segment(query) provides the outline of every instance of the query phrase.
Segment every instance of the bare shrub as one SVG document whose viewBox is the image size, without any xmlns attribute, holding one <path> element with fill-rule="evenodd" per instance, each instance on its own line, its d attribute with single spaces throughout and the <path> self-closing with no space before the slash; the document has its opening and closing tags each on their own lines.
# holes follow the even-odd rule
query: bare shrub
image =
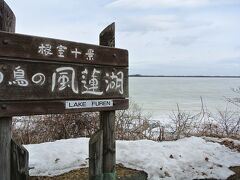
<svg viewBox="0 0 240 180">
<path fill-rule="evenodd" d="M 212 114 L 208 109 L 206 105 L 205 106 L 201 97 L 202 108 L 201 106 L 201 111 L 199 113 L 199 118 L 196 120 L 194 128 L 195 130 L 193 135 L 198 136 L 207 136 L 218 137 L 219 132 L 218 127 L 219 129 L 219 126 L 214 118 Z"/>
<path fill-rule="evenodd" d="M 230 111 L 229 111 L 227 107 L 223 111 L 219 110 L 217 116 L 215 118 L 219 126 L 219 133 L 221 133 L 221 136 L 224 137 L 233 137 L 231 138 L 238 137 L 240 134 L 240 117 L 238 112 Z"/>
<path fill-rule="evenodd" d="M 192 113 L 185 111 L 187 110 L 181 110 L 178 104 L 177 105 L 177 110 L 172 112 L 169 116 L 171 120 L 170 124 L 168 126 L 169 132 L 166 132 L 168 135 L 167 139 L 169 140 L 178 139 L 183 137 L 196 136 L 218 136 L 219 131 L 219 127 L 216 120 L 213 118 L 212 114 L 204 103 L 202 97 L 200 97 L 201 107 L 200 111 L 195 113 L 191 112 Z"/>
<path fill-rule="evenodd" d="M 63 114 L 35 116 L 16 117 L 13 121 L 13 135 L 16 141 L 21 144 L 30 144 L 46 142 L 62 139 L 74 138 L 79 137 L 88 137 L 92 135 L 99 127 L 98 113 L 78 113 L 76 114 Z"/>
<path fill-rule="evenodd" d="M 194 135 L 195 136 L 206 136 L 219 137 L 223 137 L 240 138 L 240 117 L 238 111 L 230 111 L 226 106 L 225 110 L 219 110 L 215 115 L 209 112 L 207 108 L 201 99 L 202 107 L 198 114 L 188 113 L 185 111 L 180 109 L 177 104 L 177 111 L 173 111 L 173 112 L 170 116 L 171 122 L 169 126 L 170 128 L 170 132 L 174 137 L 168 136 L 168 139 L 177 139 Z"/>
<path fill-rule="evenodd" d="M 38 140 L 41 136 L 36 128 L 36 122 L 40 121 L 41 120 L 41 116 L 37 116 L 34 118 L 33 118 L 29 116 L 24 116 L 26 117 L 14 117 L 13 120 L 13 126 L 12 124 L 13 134 L 14 140 L 20 144 L 27 144 L 35 142 L 36 142 L 40 141 Z M 44 133 L 43 131 L 42 133 Z"/>
<path fill-rule="evenodd" d="M 195 118 L 194 116 L 189 113 L 184 112 L 186 111 L 181 111 L 178 104 L 177 105 L 177 111 L 173 111 L 171 115 L 169 116 L 171 120 L 170 126 L 169 126 L 174 137 L 174 139 L 180 139 L 182 137 L 189 136 L 191 132 L 193 125 L 193 121 Z"/>
<path fill-rule="evenodd" d="M 35 116 L 15 117 L 13 121 L 13 134 L 14 138 L 18 143 L 23 144 L 31 144 L 54 141 L 56 140 L 63 139 L 82 137 L 89 137 L 98 130 L 100 126 L 99 113 L 79 113 L 75 114 L 62 114 Z M 137 139 L 150 139 L 157 140 L 159 137 L 159 131 L 156 131 L 157 128 L 161 129 L 160 123 L 154 122 L 149 121 L 150 116 L 144 114 L 142 110 L 138 105 L 134 103 L 130 103 L 130 107 L 128 110 L 116 111 L 116 139 L 136 140 Z"/>
<path fill-rule="evenodd" d="M 206 120 L 201 124 L 199 124 L 199 130 L 196 135 L 199 136 L 205 136 L 216 137 L 220 137 L 219 132 L 219 125 L 216 121 L 215 119 L 214 119 L 210 116 L 206 118 L 208 119 Z"/>
<path fill-rule="evenodd" d="M 240 98 L 238 97 L 231 98 L 227 97 L 225 97 L 226 101 L 229 102 L 239 108 L 240 108 Z M 239 95 L 240 93 L 240 87 L 236 88 L 232 88 L 232 91 Z"/>
<path fill-rule="evenodd" d="M 202 98 L 201 99 L 202 106 L 198 113 L 191 113 L 181 109 L 177 103 L 177 109 L 169 116 L 171 121 L 170 124 L 163 126 L 160 121 L 156 121 L 150 120 L 150 115 L 144 113 L 141 107 L 135 103 L 131 102 L 128 110 L 116 111 L 116 139 L 123 140 L 131 140 L 148 139 L 157 141 L 170 140 L 175 140 L 184 137 L 193 136 L 204 136 L 225 137 L 240 138 L 240 118 L 239 113 L 227 110 L 228 108 L 222 111 L 218 111 L 217 115 L 212 115 L 204 104 Z M 99 113 L 79 113 L 75 114 L 64 114 L 35 116 L 15 117 L 13 121 L 13 136 L 16 141 L 21 144 L 30 144 L 39 143 L 71 138 L 85 137 L 89 137 L 98 130 L 100 126 Z"/>
<path fill-rule="evenodd" d="M 151 126 L 149 122 L 150 116 L 151 115 L 145 115 L 143 112 L 143 111 L 140 106 L 135 103 L 131 102 L 130 101 L 129 109 L 125 110 L 121 110 L 116 112 L 116 139 L 134 140 L 139 139 L 144 139 L 148 138 L 148 136 L 147 131 L 148 131 L 150 126 Z"/>
</svg>

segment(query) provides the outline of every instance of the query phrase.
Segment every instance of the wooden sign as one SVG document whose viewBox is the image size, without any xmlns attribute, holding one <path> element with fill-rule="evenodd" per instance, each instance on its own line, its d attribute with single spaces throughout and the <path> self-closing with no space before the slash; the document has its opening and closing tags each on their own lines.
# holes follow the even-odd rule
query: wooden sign
<svg viewBox="0 0 240 180">
<path fill-rule="evenodd" d="M 49 113 L 63 113 L 87 111 L 97 111 L 123 109 L 128 108 L 128 51 L 126 50 L 66 41 L 52 39 L 0 32 L 0 116 L 12 115 L 44 114 Z M 31 108 L 28 111 L 25 107 Z"/>
<path fill-rule="evenodd" d="M 0 60 L 0 100 L 46 100 L 69 99 L 82 98 L 80 99 L 109 98 L 124 98 L 128 97 L 128 85 L 127 81 L 128 75 L 128 70 L 125 68 L 101 66 L 69 64 L 45 63 L 35 61 L 26 61 Z"/>
<path fill-rule="evenodd" d="M 16 58 L 32 60 L 51 61 L 63 62 L 67 62 L 79 64 L 104 65 L 128 67 L 128 51 L 126 50 L 102 46 L 93 45 L 73 42 L 53 39 L 18 34 L 12 33 L 0 32 L 0 57 Z"/>
</svg>

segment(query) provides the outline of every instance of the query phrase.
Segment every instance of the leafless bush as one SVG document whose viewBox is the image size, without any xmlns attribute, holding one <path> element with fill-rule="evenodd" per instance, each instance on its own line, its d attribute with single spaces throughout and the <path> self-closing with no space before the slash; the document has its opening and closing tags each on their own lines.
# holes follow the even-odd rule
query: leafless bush
<svg viewBox="0 0 240 180">
<path fill-rule="evenodd" d="M 148 114 L 144 113 L 141 107 L 135 103 L 134 102 L 130 102 L 130 106 L 128 110 L 125 110 L 117 111 L 116 116 L 116 139 L 123 140 L 133 140 L 146 139 L 158 141 L 163 141 L 165 137 L 164 134 L 164 127 L 162 126 L 160 121 L 158 121 L 150 120 L 151 116 L 148 112 Z"/>
<path fill-rule="evenodd" d="M 135 103 L 131 102 L 129 110 L 116 111 L 116 139 L 123 140 L 132 140 L 147 139 L 160 141 L 165 140 L 172 140 L 190 136 L 203 136 L 226 137 L 240 138 L 240 117 L 239 113 L 227 110 L 229 109 L 221 110 L 215 115 L 209 112 L 207 108 L 204 104 L 201 97 L 202 106 L 198 113 L 191 113 L 181 109 L 178 104 L 176 109 L 170 116 L 171 121 L 169 125 L 162 125 L 160 121 L 149 120 L 151 116 L 149 114 L 145 114 L 140 106 Z M 32 144 L 71 138 L 84 137 L 89 137 L 100 128 L 99 113 L 78 113 L 76 114 L 66 114 L 19 117 L 15 117 L 13 123 L 13 135 L 15 140 L 21 144 Z"/>
<path fill-rule="evenodd" d="M 198 118 L 195 120 L 193 130 L 194 128 L 193 134 L 191 135 L 200 136 L 207 136 L 218 137 L 219 132 L 218 131 L 219 126 L 214 118 L 212 114 L 208 109 L 206 105 L 205 106 L 201 97 L 201 101 L 202 107 L 201 105 L 201 110 L 197 115 Z"/>
<path fill-rule="evenodd" d="M 18 117 L 14 118 L 13 123 L 13 135 L 16 141 L 21 144 L 30 144 L 39 143 L 57 140 L 62 139 L 74 138 L 79 137 L 89 137 L 98 129 L 99 125 L 98 117 L 98 113 L 78 113 L 76 114 L 65 114 L 34 116 L 22 117 Z"/>
<path fill-rule="evenodd" d="M 201 103 L 201 109 L 196 113 L 188 112 L 184 110 L 181 110 L 178 104 L 177 105 L 177 110 L 172 112 L 173 113 L 169 115 L 170 120 L 171 120 L 170 124 L 168 126 L 170 130 L 170 131 L 168 134 L 168 139 L 178 139 L 182 137 L 187 137 L 193 135 L 198 135 L 201 133 L 203 133 L 202 125 L 206 123 L 206 119 L 210 118 L 209 117 L 209 114 L 207 109 L 208 108 L 204 106 L 204 101 L 203 103 L 202 97 L 200 97 Z"/>
<path fill-rule="evenodd" d="M 219 125 L 215 119 L 214 120 L 212 116 L 207 116 L 205 121 L 198 125 L 198 130 L 196 134 L 194 135 L 199 136 L 205 136 L 216 137 L 220 137 L 219 132 Z"/>
<path fill-rule="evenodd" d="M 116 138 L 118 139 L 133 140 L 140 139 L 144 139 L 149 138 L 150 131 L 152 125 L 149 123 L 150 115 L 145 115 L 140 107 L 140 106 L 135 103 L 131 102 L 128 110 L 124 110 L 118 111 L 116 113 Z"/>
<path fill-rule="evenodd" d="M 222 111 L 220 109 L 218 112 L 217 116 L 215 118 L 219 127 L 219 133 L 221 133 L 221 136 L 226 137 L 238 137 L 240 134 L 240 117 L 238 112 L 231 111 L 230 112 L 226 106 L 226 109 Z"/>
<path fill-rule="evenodd" d="M 27 144 L 35 142 L 38 142 L 38 140 L 41 136 L 41 134 L 39 134 L 39 130 L 37 130 L 37 127 L 36 122 L 41 121 L 41 116 L 35 116 L 35 118 L 33 118 L 29 116 L 27 118 L 27 116 L 25 117 L 17 117 L 13 118 L 13 134 L 14 140 L 20 144 Z M 40 132 L 43 133 L 45 132 Z"/>
<path fill-rule="evenodd" d="M 172 115 L 170 115 L 171 122 L 170 127 L 174 136 L 175 136 L 175 139 L 180 139 L 181 136 L 188 136 L 190 133 L 192 128 L 193 119 L 194 117 L 190 114 L 180 110 L 178 103 L 177 105 L 177 112 L 173 112 Z"/>
<path fill-rule="evenodd" d="M 78 113 L 76 114 L 65 114 L 49 115 L 35 116 L 15 117 L 13 121 L 13 134 L 14 138 L 18 143 L 23 144 L 30 144 L 46 142 L 62 139 L 74 138 L 81 137 L 89 137 L 100 128 L 99 113 Z M 159 122 L 154 122 L 149 121 L 150 115 L 144 115 L 142 110 L 138 105 L 134 103 L 130 103 L 130 107 L 128 110 L 116 111 L 116 138 L 119 139 L 133 140 L 140 139 L 148 139 L 157 140 L 159 137 L 158 130 L 156 129 L 162 130 Z M 163 140 L 163 137 L 159 138 Z"/>
<path fill-rule="evenodd" d="M 240 108 L 240 98 L 238 97 L 231 98 L 227 97 L 225 97 L 226 101 L 236 106 L 236 107 Z M 240 87 L 236 88 L 232 88 L 232 91 L 239 95 L 240 93 Z"/>
<path fill-rule="evenodd" d="M 182 137 L 186 137 L 194 135 L 195 136 L 206 136 L 219 137 L 223 137 L 240 138 L 240 116 L 238 111 L 231 111 L 227 108 L 224 110 L 219 110 L 216 114 L 210 113 L 206 107 L 201 98 L 202 107 L 198 114 L 188 113 L 185 111 L 180 109 L 180 108 L 177 104 L 177 111 L 174 111 L 170 116 L 171 122 L 169 126 L 170 128 L 170 132 L 164 132 L 169 136 L 165 139 L 178 139 Z M 168 135 L 172 133 L 172 137 Z"/>
</svg>

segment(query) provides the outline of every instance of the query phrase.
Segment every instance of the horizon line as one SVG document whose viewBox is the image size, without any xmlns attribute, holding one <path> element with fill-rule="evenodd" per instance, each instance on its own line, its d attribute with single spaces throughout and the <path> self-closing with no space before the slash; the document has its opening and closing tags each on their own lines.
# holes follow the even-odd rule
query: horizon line
<svg viewBox="0 0 240 180">
<path fill-rule="evenodd" d="M 240 78 L 240 75 L 146 75 L 136 74 L 132 74 L 128 76 L 131 77 L 214 77 L 218 78 L 216 77 L 223 78 Z"/>
</svg>

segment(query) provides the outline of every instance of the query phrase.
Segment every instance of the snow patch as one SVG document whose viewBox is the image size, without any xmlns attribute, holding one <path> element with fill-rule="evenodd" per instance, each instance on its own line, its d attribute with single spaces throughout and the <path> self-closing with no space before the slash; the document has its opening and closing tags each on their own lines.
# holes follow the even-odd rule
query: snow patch
<svg viewBox="0 0 240 180">
<path fill-rule="evenodd" d="M 177 141 L 161 142 L 156 142 L 147 140 L 131 141 L 117 141 L 117 163 L 121 163 L 127 167 L 142 170 L 148 173 L 149 180 L 157 180 L 161 179 L 174 180 L 191 180 L 195 178 L 208 178 L 225 179 L 235 173 L 228 169 L 231 166 L 240 166 L 240 153 L 233 151 L 228 148 L 217 143 L 208 142 L 202 138 L 196 137 L 189 137 Z M 30 176 L 53 176 L 61 174 L 77 168 L 86 167 L 88 166 L 88 138 L 80 138 L 76 139 L 62 140 L 50 143 L 46 143 L 34 145 L 26 145 L 25 147 L 29 150 L 30 158 L 30 167 L 34 167 L 30 171 Z"/>
</svg>

